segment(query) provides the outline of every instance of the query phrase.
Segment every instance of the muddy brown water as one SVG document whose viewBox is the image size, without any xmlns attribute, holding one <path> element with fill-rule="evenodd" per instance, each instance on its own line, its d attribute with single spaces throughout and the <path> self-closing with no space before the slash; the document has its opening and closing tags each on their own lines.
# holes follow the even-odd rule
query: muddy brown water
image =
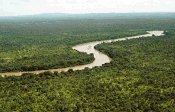
<svg viewBox="0 0 175 112">
<path fill-rule="evenodd" d="M 86 67 L 91 68 L 97 66 L 102 66 L 102 64 L 109 63 L 112 59 L 106 55 L 100 52 L 95 49 L 94 48 L 95 45 L 105 42 L 106 43 L 108 43 L 116 41 L 121 41 L 123 40 L 136 38 L 143 37 L 148 37 L 153 35 L 154 34 L 155 36 L 159 36 L 163 35 L 163 31 L 146 31 L 150 34 L 146 34 L 137 36 L 128 37 L 117 39 L 106 40 L 100 41 L 96 41 L 82 44 L 74 46 L 75 47 L 71 47 L 75 50 L 77 50 L 81 52 L 86 52 L 88 54 L 93 53 L 95 58 L 95 60 L 91 63 L 86 65 L 82 65 L 71 67 L 55 69 L 43 70 L 32 71 L 26 72 L 14 72 L 0 73 L 0 75 L 5 76 L 5 75 L 9 76 L 14 75 L 19 76 L 24 73 L 31 73 L 38 74 L 46 71 L 50 71 L 52 72 L 56 71 L 60 72 L 62 71 L 66 71 L 70 69 L 77 70 L 81 70 L 85 68 Z"/>
</svg>

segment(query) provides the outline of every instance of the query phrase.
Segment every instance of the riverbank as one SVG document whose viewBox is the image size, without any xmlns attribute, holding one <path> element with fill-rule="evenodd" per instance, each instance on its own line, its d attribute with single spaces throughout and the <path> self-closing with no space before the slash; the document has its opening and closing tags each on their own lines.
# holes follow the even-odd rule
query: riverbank
<svg viewBox="0 0 175 112">
<path fill-rule="evenodd" d="M 91 68 L 97 66 L 102 66 L 102 64 L 109 63 L 112 59 L 106 55 L 102 53 L 95 49 L 94 48 L 95 45 L 105 42 L 107 43 L 117 41 L 121 41 L 123 40 L 136 38 L 143 37 L 148 37 L 153 35 L 157 36 L 161 36 L 163 32 L 164 31 L 146 31 L 150 34 L 146 34 L 137 36 L 128 37 L 117 39 L 106 40 L 100 41 L 91 42 L 78 45 L 77 45 L 71 48 L 77 50 L 81 52 L 86 52 L 88 54 L 93 53 L 95 58 L 95 60 L 91 63 L 86 65 L 82 65 L 73 67 L 62 68 L 56 69 L 45 70 L 41 70 L 25 72 L 14 72 L 0 73 L 0 75 L 4 76 L 7 75 L 5 76 L 10 76 L 14 75 L 19 76 L 23 74 L 24 73 L 31 73 L 38 74 L 46 71 L 50 71 L 52 72 L 57 71 L 59 72 L 64 71 L 68 71 L 70 69 L 77 70 L 81 70 L 85 68 L 86 67 Z"/>
</svg>

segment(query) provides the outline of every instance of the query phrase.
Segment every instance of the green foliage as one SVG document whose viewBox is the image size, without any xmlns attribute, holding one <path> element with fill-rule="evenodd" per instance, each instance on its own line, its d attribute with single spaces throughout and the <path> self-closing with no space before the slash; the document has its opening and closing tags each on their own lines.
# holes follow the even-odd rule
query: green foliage
<svg viewBox="0 0 175 112">
<path fill-rule="evenodd" d="M 48 71 L 40 74 L 39 75 L 26 73 L 21 76 L 17 76 L 1 77 L 0 87 L 0 107 L 5 111 L 11 110 L 12 111 L 174 111 L 175 101 L 174 102 L 175 88 L 175 78 L 174 63 L 172 62 L 174 58 L 174 44 L 175 34 L 172 38 L 167 36 L 157 37 L 142 38 L 125 41 L 115 42 L 108 44 L 97 45 L 96 48 L 101 49 L 103 48 L 102 52 L 104 52 L 113 56 L 113 60 L 110 64 L 105 64 L 101 67 L 95 67 L 91 69 L 87 68 L 83 70 L 72 71 L 71 69 L 66 72 L 60 72 L 62 73 L 55 72 L 53 73 Z M 113 53 L 108 52 L 112 47 Z M 149 46 L 149 50 L 143 47 Z M 125 53 L 124 52 L 130 49 L 131 50 Z M 160 64 L 159 62 L 160 58 L 162 60 Z M 147 61 L 144 66 L 142 64 Z M 157 63 L 153 62 L 157 60 Z M 163 50 L 162 47 L 165 49 L 167 50 Z"/>
<path fill-rule="evenodd" d="M 66 72 L 60 72 L 62 73 L 55 72 L 53 73 L 49 71 L 38 74 L 26 73 L 19 76 L 14 76 L 4 77 L 0 76 L 0 111 L 49 111 L 62 111 L 75 112 L 79 111 L 81 112 L 112 111 L 116 112 L 125 111 L 145 111 L 162 112 L 164 111 L 171 112 L 175 111 L 175 103 L 174 99 L 175 93 L 175 67 L 174 62 L 175 54 L 175 31 L 169 24 L 170 28 L 168 28 L 165 36 L 133 39 L 125 41 L 105 43 L 96 46 L 94 47 L 114 59 L 109 63 L 105 64 L 101 67 L 93 67 L 92 69 L 86 68 L 82 70 L 76 70 L 74 71 L 71 69 Z M 154 21 L 156 26 L 164 21 Z M 135 23 L 135 27 L 140 26 Z M 27 56 L 22 59 L 27 60 Z M 10 60 L 2 58 L 6 61 Z"/>
<path fill-rule="evenodd" d="M 92 55 L 87 55 L 87 54 L 76 51 L 71 48 L 73 45 L 80 44 L 87 42 L 111 39 L 137 35 L 145 33 L 145 29 L 131 30 L 127 28 L 120 23 L 117 22 L 122 21 L 114 19 L 106 20 L 97 20 L 93 19 L 93 20 L 78 19 L 74 20 L 68 19 L 70 20 L 59 20 L 63 22 L 59 22 L 56 20 L 48 20 L 44 24 L 45 20 L 37 21 L 9 21 L 11 22 L 5 21 L 0 21 L 0 63 L 1 61 L 0 68 L 0 72 L 24 71 L 45 70 L 56 68 L 70 67 L 71 66 L 89 64 L 87 63 L 93 62 L 94 59 Z M 131 26 L 136 26 L 132 24 Z"/>
<path fill-rule="evenodd" d="M 66 51 L 68 52 L 56 50 L 53 52 L 49 53 L 49 50 L 47 54 L 47 52 L 44 52 L 48 50 L 43 50 L 42 54 L 37 53 L 30 57 L 24 57 L 16 59 L 11 59 L 11 61 L 10 62 L 2 63 L 1 66 L 2 66 L 0 69 L 1 72 L 20 71 L 29 71 L 40 70 L 44 70 L 58 68 L 68 67 L 72 66 L 81 65 L 89 63 L 94 60 L 94 57 L 85 53 L 81 53 L 77 51 L 70 49 Z"/>
<path fill-rule="evenodd" d="M 148 15 L 144 18 L 138 14 L 121 16 L 115 16 L 111 18 L 105 19 L 100 19 L 96 18 L 90 19 L 82 19 L 78 18 L 70 19 L 49 19 L 33 20 L 33 21 L 25 19 L 22 21 L 17 19 L 15 20 L 12 19 L 11 22 L 9 19 L 5 20 L 1 19 L 0 22 L 0 68 L 0 72 L 25 71 L 41 70 L 46 69 L 60 68 L 86 64 L 93 62 L 94 58 L 92 56 L 82 53 L 76 52 L 70 48 L 74 45 L 81 44 L 87 42 L 102 40 L 112 39 L 130 36 L 146 33 L 146 30 L 157 30 L 172 29 L 174 25 L 174 17 L 172 13 L 170 20 L 166 18 L 164 13 L 158 16 L 156 14 L 152 15 Z M 166 30 L 164 33 L 168 35 L 169 30 L 167 34 Z"/>
</svg>

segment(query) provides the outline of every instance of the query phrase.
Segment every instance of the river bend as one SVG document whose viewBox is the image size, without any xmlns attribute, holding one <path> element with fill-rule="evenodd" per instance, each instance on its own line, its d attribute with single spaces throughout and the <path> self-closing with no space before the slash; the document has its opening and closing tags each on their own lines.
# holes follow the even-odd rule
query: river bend
<svg viewBox="0 0 175 112">
<path fill-rule="evenodd" d="M 117 39 L 106 40 L 100 41 L 96 41 L 82 44 L 78 45 L 77 45 L 71 48 L 77 50 L 81 52 L 86 52 L 88 54 L 93 53 L 94 55 L 95 60 L 91 63 L 86 65 L 81 65 L 73 67 L 62 68 L 56 69 L 50 69 L 49 71 L 54 72 L 55 71 L 61 72 L 62 71 L 66 71 L 70 69 L 77 70 L 81 70 L 85 68 L 86 67 L 91 68 L 97 66 L 102 66 L 102 64 L 109 63 L 112 59 L 106 55 L 100 52 L 95 49 L 94 48 L 95 45 L 105 42 L 106 43 L 108 43 L 116 41 L 121 41 L 123 40 L 136 38 L 143 37 L 148 37 L 153 35 L 154 34 L 155 36 L 159 36 L 163 35 L 163 31 L 146 31 L 150 34 L 146 34 L 137 36 L 128 37 Z M 37 70 L 37 71 L 21 72 L 14 72 L 0 73 L 0 75 L 4 76 L 5 75 L 9 76 L 12 75 L 16 75 L 18 76 L 24 73 L 31 73 L 38 74 L 42 72 L 48 71 L 48 70 Z"/>
</svg>

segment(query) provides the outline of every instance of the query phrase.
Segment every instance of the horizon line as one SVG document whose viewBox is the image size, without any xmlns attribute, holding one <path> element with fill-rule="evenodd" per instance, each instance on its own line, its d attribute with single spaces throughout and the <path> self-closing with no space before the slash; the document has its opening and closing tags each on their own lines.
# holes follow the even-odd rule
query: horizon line
<svg viewBox="0 0 175 112">
<path fill-rule="evenodd" d="M 170 11 L 166 12 L 161 12 L 163 11 L 159 12 L 100 12 L 86 13 L 69 13 L 55 12 L 51 13 L 53 12 L 47 13 L 43 13 L 33 14 L 19 15 L 5 16 L 0 16 L 1 17 L 16 17 L 29 16 L 33 16 L 47 14 L 66 14 L 75 15 L 88 14 L 125 14 L 130 13 L 130 14 L 134 13 L 132 14 L 137 13 L 175 13 L 175 12 L 168 12 Z"/>
</svg>

